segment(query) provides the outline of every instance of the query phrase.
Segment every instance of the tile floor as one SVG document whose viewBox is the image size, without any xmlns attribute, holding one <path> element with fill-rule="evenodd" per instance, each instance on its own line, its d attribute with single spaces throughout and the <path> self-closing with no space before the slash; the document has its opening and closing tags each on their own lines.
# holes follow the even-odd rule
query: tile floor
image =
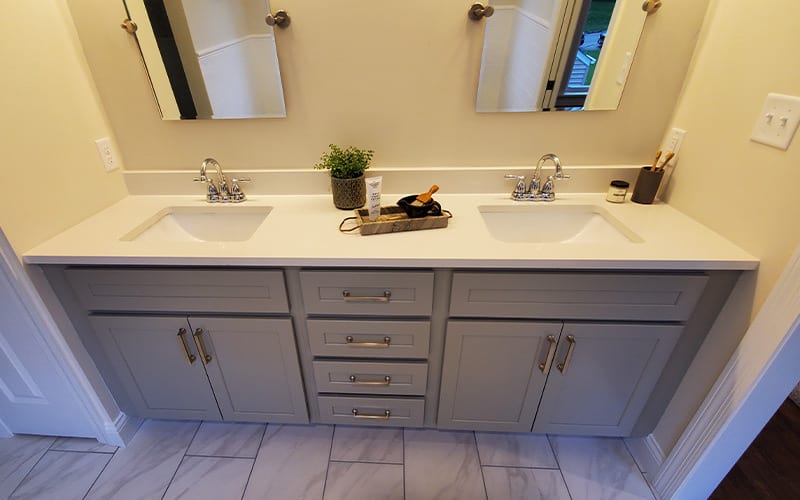
<svg viewBox="0 0 800 500">
<path fill-rule="evenodd" d="M 0 498 L 41 499 L 190 499 L 363 500 L 397 499 L 419 500 L 594 499 L 654 499 L 653 494 L 621 439 L 490 433 L 448 432 L 431 430 L 337 426 L 301 426 L 148 420 L 124 450 L 102 445 L 93 440 L 28 436 L 0 439 Z"/>
</svg>

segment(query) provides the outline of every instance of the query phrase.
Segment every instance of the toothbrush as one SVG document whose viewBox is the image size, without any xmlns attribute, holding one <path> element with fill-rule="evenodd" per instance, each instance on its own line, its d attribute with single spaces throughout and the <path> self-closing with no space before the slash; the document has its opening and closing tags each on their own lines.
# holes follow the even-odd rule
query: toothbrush
<svg viewBox="0 0 800 500">
<path fill-rule="evenodd" d="M 658 150 L 656 154 L 655 158 L 650 168 L 650 171 L 655 171 L 658 164 L 658 162 L 662 154 L 662 150 Z"/>
</svg>

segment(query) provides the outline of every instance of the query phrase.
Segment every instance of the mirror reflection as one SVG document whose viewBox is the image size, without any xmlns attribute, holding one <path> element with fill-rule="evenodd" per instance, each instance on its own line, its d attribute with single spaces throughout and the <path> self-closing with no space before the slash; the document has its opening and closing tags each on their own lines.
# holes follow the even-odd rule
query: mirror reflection
<svg viewBox="0 0 800 500">
<path fill-rule="evenodd" d="M 477 112 L 519 112 L 569 110 L 617 110 L 646 16 L 640 0 L 497 0 L 491 3 L 495 9 L 494 15 L 486 20 L 484 44 L 476 105 Z"/>
<path fill-rule="evenodd" d="M 270 3 L 263 0 L 123 0 L 131 20 L 137 24 L 136 38 L 163 118 L 164 120 L 254 118 L 286 117 L 286 112 L 273 29 L 264 22 Z"/>
</svg>

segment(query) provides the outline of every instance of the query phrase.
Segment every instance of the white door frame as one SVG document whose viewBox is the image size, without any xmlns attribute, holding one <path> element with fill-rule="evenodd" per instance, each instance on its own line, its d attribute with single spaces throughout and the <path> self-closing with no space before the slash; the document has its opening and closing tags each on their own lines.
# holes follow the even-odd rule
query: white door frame
<svg viewBox="0 0 800 500">
<path fill-rule="evenodd" d="M 680 499 L 707 498 L 714 490 L 766 424 L 800 379 L 800 301 L 800 247 L 798 247 L 725 368 L 669 455 L 653 479 L 653 484 L 660 497 Z"/>
<path fill-rule="evenodd" d="M 39 334 L 63 372 L 67 383 L 73 388 L 90 419 L 92 425 L 96 430 L 96 438 L 101 442 L 117 446 L 124 446 L 126 440 L 130 439 L 132 433 L 126 428 L 130 426 L 128 417 L 122 412 L 114 418 L 108 413 L 77 360 L 65 340 L 6 237 L 0 227 L 0 268 L 7 273 L 17 289 L 20 299 L 28 310 Z M 12 433 L 0 420 L 0 436 L 8 436 Z"/>
</svg>

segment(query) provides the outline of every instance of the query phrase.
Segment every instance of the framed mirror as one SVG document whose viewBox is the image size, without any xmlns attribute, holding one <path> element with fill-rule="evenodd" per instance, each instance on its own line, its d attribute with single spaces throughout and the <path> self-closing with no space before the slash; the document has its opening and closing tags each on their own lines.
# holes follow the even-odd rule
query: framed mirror
<svg viewBox="0 0 800 500">
<path fill-rule="evenodd" d="M 135 35 L 163 120 L 259 118 L 278 118 L 286 116 L 286 112 L 273 28 L 265 23 L 265 17 L 269 10 L 269 2 L 264 0 L 123 0 L 129 17 L 136 25 Z"/>
<path fill-rule="evenodd" d="M 568 110 L 615 110 L 619 104 L 647 14 L 642 10 L 642 0 L 493 0 L 494 15 L 486 20 L 485 35 L 476 104 L 477 112 L 522 112 Z"/>
</svg>

